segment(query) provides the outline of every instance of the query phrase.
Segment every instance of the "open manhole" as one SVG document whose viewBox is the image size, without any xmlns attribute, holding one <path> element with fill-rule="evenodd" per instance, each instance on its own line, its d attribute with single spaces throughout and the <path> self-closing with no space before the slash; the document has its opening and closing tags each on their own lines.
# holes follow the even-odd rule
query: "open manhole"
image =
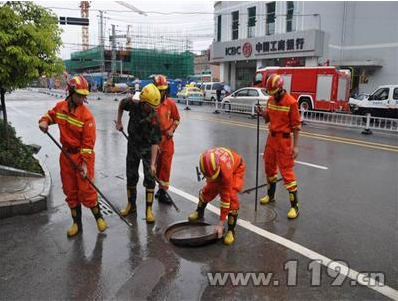
<svg viewBox="0 0 398 301">
<path fill-rule="evenodd" d="M 182 221 L 174 223 L 167 227 L 164 233 L 164 236 L 166 240 L 177 246 L 184 247 L 195 247 L 204 246 L 218 241 L 216 230 L 216 226 L 211 225 L 205 222 L 200 221 L 196 222 Z"/>
</svg>

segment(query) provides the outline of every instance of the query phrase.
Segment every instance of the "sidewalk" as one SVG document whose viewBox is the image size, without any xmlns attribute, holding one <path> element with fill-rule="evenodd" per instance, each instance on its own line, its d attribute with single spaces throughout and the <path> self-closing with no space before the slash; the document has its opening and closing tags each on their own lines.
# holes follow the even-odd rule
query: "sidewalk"
<svg viewBox="0 0 398 301">
<path fill-rule="evenodd" d="M 45 166 L 41 164 L 46 176 L 0 165 L 0 219 L 18 215 L 32 214 L 47 209 L 47 203 L 49 199 L 51 187 L 51 178 L 49 172 Z"/>
</svg>

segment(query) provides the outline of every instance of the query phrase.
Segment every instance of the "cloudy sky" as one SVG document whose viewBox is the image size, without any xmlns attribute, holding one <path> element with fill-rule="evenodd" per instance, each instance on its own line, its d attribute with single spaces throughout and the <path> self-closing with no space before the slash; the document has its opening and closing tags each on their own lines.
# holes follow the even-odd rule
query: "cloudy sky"
<svg viewBox="0 0 398 301">
<path fill-rule="evenodd" d="M 147 16 L 144 16 L 130 10 L 115 1 L 90 1 L 90 10 L 89 14 L 90 24 L 89 28 L 90 36 L 90 44 L 94 46 L 99 44 L 99 11 L 102 10 L 104 14 L 106 40 L 109 41 L 109 35 L 112 23 L 116 25 L 117 34 L 126 34 L 128 25 L 131 25 L 130 32 L 144 34 L 148 32 L 162 32 L 173 38 L 178 38 L 181 36 L 189 35 L 193 43 L 192 47 L 194 51 L 200 51 L 208 48 L 212 41 L 214 33 L 214 23 L 213 12 L 214 1 L 142 1 L 138 2 L 130 1 L 124 1 L 140 10 L 146 12 Z M 62 38 L 64 44 L 60 54 L 62 58 L 69 58 L 71 52 L 82 50 L 81 46 L 82 40 L 82 32 L 80 26 L 65 25 L 60 25 L 63 30 Z M 80 17 L 80 1 L 33 1 L 37 4 L 52 9 L 57 16 L 72 17 Z"/>
</svg>

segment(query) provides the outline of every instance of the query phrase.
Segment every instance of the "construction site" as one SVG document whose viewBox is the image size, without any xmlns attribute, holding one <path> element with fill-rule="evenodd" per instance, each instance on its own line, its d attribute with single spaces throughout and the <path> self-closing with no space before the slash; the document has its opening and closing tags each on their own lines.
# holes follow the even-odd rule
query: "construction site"
<svg viewBox="0 0 398 301">
<path fill-rule="evenodd" d="M 90 74 L 94 77 L 114 82 L 113 78 L 118 78 L 117 82 L 124 81 L 120 78 L 138 79 L 142 80 L 147 79 L 153 74 L 165 74 L 169 79 L 186 78 L 194 73 L 194 54 L 192 51 L 192 43 L 187 35 L 177 31 L 162 31 L 155 27 L 136 25 L 138 26 L 127 25 L 125 30 L 117 30 L 115 25 L 111 24 L 110 29 L 109 37 L 105 34 L 108 28 L 100 15 L 99 26 L 99 37 L 98 45 L 89 44 L 89 39 L 87 26 L 82 26 L 82 48 L 83 50 L 71 53 L 71 58 L 64 61 L 67 72 L 71 74 L 78 73 Z M 81 16 L 88 16 L 89 4 L 87 1 L 82 1 L 80 5 L 81 9 Z M 122 5 L 128 5 L 130 9 L 134 10 L 135 8 L 127 3 L 117 2 Z"/>
</svg>

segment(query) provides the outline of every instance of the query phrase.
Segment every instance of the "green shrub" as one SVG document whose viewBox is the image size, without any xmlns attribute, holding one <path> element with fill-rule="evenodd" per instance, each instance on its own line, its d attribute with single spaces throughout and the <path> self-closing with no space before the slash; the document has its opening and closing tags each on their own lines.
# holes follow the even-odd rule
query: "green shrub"
<svg viewBox="0 0 398 301">
<path fill-rule="evenodd" d="M 44 174 L 42 169 L 38 161 L 33 156 L 33 151 L 31 147 L 22 143 L 21 138 L 16 136 L 15 129 L 9 124 L 7 125 L 8 131 L 8 139 L 5 138 L 4 121 L 0 118 L 0 165 L 4 165 L 10 167 L 37 173 Z"/>
</svg>

